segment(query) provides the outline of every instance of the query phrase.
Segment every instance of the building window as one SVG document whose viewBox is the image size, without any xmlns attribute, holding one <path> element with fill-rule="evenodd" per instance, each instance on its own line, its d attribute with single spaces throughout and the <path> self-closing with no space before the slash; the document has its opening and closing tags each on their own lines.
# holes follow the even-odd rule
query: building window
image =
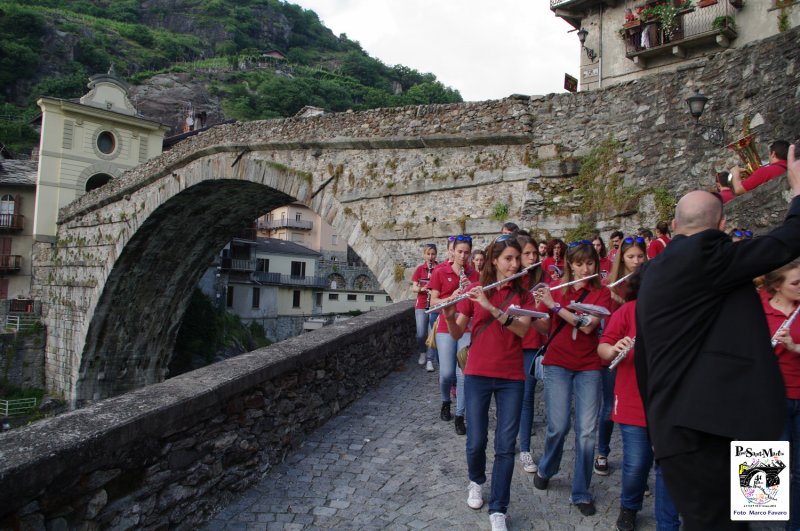
<svg viewBox="0 0 800 531">
<path fill-rule="evenodd" d="M 296 214 L 295 218 L 297 222 L 301 221 L 301 213 L 296 213 Z"/>
<path fill-rule="evenodd" d="M 386 302 L 391 303 L 392 301 L 391 297 L 390 296 L 386 296 L 386 298 L 385 296 Z"/>
<path fill-rule="evenodd" d="M 112 180 L 112 176 L 108 174 L 104 173 L 99 173 L 90 177 L 87 181 L 85 187 L 85 191 L 88 192 L 101 187 L 105 185 Z"/>
<path fill-rule="evenodd" d="M 292 239 L 290 240 L 294 243 L 304 244 L 304 238 L 303 234 L 299 233 L 295 233 L 293 232 L 291 237 Z"/>
<path fill-rule="evenodd" d="M 365 301 L 368 302 L 373 302 L 374 300 L 374 295 L 365 295 Z"/>
<path fill-rule="evenodd" d="M 355 294 L 348 294 L 347 296 L 347 300 L 350 301 L 356 301 L 357 299 L 357 295 Z"/>
<path fill-rule="evenodd" d="M 321 307 L 323 303 L 323 294 L 322 292 L 319 292 L 315 293 L 315 305 L 319 307 Z"/>
<path fill-rule="evenodd" d="M 230 285 L 228 287 L 227 285 L 226 301 L 226 305 L 229 309 L 233 307 L 234 299 L 234 286 Z"/>
<path fill-rule="evenodd" d="M 293 308 L 300 308 L 301 304 L 301 291 L 299 290 L 293 290 Z"/>
<path fill-rule="evenodd" d="M 98 135 L 97 140 L 97 147 L 100 152 L 104 154 L 108 155 L 114 152 L 116 148 L 116 139 L 113 133 L 109 131 L 103 131 Z"/>
<path fill-rule="evenodd" d="M 269 272 L 269 259 L 257 259 L 256 270 L 256 271 L 261 272 Z"/>
<path fill-rule="evenodd" d="M 291 276 L 294 278 L 305 278 L 306 266 L 306 262 L 292 261 L 291 264 Z"/>
<path fill-rule="evenodd" d="M 252 290 L 252 308 L 257 309 L 260 307 L 260 287 L 253 287 Z"/>
<path fill-rule="evenodd" d="M 330 293 L 328 295 L 328 299 L 331 301 L 337 301 L 339 300 L 339 296 L 338 294 Z"/>
<path fill-rule="evenodd" d="M 334 234 L 333 234 L 331 238 L 331 241 L 332 245 L 338 245 L 338 235 Z"/>
</svg>

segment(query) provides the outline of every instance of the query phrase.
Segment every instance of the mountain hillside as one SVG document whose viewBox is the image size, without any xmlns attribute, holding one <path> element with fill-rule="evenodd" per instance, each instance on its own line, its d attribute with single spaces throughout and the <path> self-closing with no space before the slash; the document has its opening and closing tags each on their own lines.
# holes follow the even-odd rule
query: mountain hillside
<svg viewBox="0 0 800 531">
<path fill-rule="evenodd" d="M 388 66 L 373 58 L 345 35 L 335 36 L 312 11 L 277 0 L 0 0 L 0 143 L 17 152 L 29 151 L 39 137 L 27 124 L 39 111 L 34 101 L 43 95 L 72 99 L 85 93 L 88 76 L 107 71 L 112 64 L 119 76 L 131 83 L 132 98 L 143 115 L 169 125 L 177 133 L 187 113 L 204 114 L 209 125 L 227 119 L 246 120 L 290 116 L 308 104 L 334 111 L 414 104 L 460 102 L 460 93 L 439 83 L 433 74 L 419 72 L 400 65 Z"/>
</svg>

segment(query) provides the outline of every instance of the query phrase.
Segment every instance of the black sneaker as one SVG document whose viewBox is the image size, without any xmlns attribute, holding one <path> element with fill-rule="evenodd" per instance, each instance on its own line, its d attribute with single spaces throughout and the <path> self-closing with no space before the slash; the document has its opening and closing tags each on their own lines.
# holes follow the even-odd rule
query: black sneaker
<svg viewBox="0 0 800 531">
<path fill-rule="evenodd" d="M 636 511 L 622 507 L 621 506 L 619 516 L 616 522 L 616 531 L 635 531 L 636 515 Z"/>
<path fill-rule="evenodd" d="M 534 487 L 539 490 L 546 490 L 548 487 L 549 479 L 541 477 L 538 472 L 534 474 Z"/>
<path fill-rule="evenodd" d="M 609 473 L 609 468 L 608 461 L 606 456 L 599 456 L 595 459 L 593 467 L 594 471 L 597 475 L 607 476 Z"/>
<path fill-rule="evenodd" d="M 455 431 L 457 435 L 466 435 L 466 429 L 464 420 L 464 416 L 455 415 Z"/>
<path fill-rule="evenodd" d="M 583 516 L 591 516 L 595 514 L 596 510 L 594 505 L 592 501 L 587 502 L 577 503 L 576 505 Z"/>
<path fill-rule="evenodd" d="M 449 421 L 453 418 L 451 414 L 450 409 L 451 401 L 446 401 L 442 403 L 440 415 L 441 420 L 445 421 Z"/>
</svg>

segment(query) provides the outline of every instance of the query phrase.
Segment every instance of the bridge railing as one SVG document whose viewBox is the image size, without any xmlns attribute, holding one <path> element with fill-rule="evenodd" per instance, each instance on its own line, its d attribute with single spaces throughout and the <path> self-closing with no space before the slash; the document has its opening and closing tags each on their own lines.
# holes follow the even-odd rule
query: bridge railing
<svg viewBox="0 0 800 531">
<path fill-rule="evenodd" d="M 6 417 L 25 414 L 35 408 L 37 403 L 37 398 L 22 398 L 24 399 L 0 400 L 0 416 Z"/>
<path fill-rule="evenodd" d="M 224 503 L 259 481 L 267 470 L 281 462 L 312 432 L 402 364 L 414 350 L 413 301 L 407 301 L 385 307 L 180 376 L 23 427 L 0 433 L 0 487 L 3 493 L 0 505 L 0 522 L 12 522 L 16 528 L 114 528 L 118 527 L 196 529 Z"/>
</svg>

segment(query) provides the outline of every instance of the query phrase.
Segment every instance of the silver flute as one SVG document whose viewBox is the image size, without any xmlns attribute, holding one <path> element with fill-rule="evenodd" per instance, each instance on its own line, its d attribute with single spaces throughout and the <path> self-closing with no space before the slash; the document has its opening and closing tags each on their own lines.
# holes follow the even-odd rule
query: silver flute
<svg viewBox="0 0 800 531">
<path fill-rule="evenodd" d="M 616 286 L 626 280 L 630 277 L 636 272 L 634 271 L 622 277 L 616 281 L 611 283 L 607 285 L 608 288 L 612 288 Z"/>
<path fill-rule="evenodd" d="M 585 277 L 551 287 L 546 285 L 545 283 L 540 283 L 533 287 L 530 291 L 534 292 L 540 289 L 547 288 L 552 291 L 579 283 L 593 278 L 600 275 L 596 272 L 595 274 L 589 275 Z"/>
<path fill-rule="evenodd" d="M 634 348 L 636 337 L 634 336 L 631 340 L 630 346 L 619 352 L 609 365 L 609 371 L 615 368 L 629 353 Z"/>
<path fill-rule="evenodd" d="M 483 292 L 525 275 L 534 268 L 539 266 L 542 262 L 538 262 L 523 269 L 519 272 L 513 275 L 501 280 L 483 287 L 481 289 Z M 426 314 L 439 310 L 457 303 L 469 297 L 469 293 L 465 293 L 454 298 L 439 304 L 425 311 Z"/>
<path fill-rule="evenodd" d="M 782 330 L 788 330 L 794 320 L 797 316 L 800 310 L 800 306 L 792 312 L 792 313 L 781 325 L 776 331 L 771 340 L 771 344 L 773 348 L 777 345 L 779 341 L 778 336 Z"/>
</svg>

